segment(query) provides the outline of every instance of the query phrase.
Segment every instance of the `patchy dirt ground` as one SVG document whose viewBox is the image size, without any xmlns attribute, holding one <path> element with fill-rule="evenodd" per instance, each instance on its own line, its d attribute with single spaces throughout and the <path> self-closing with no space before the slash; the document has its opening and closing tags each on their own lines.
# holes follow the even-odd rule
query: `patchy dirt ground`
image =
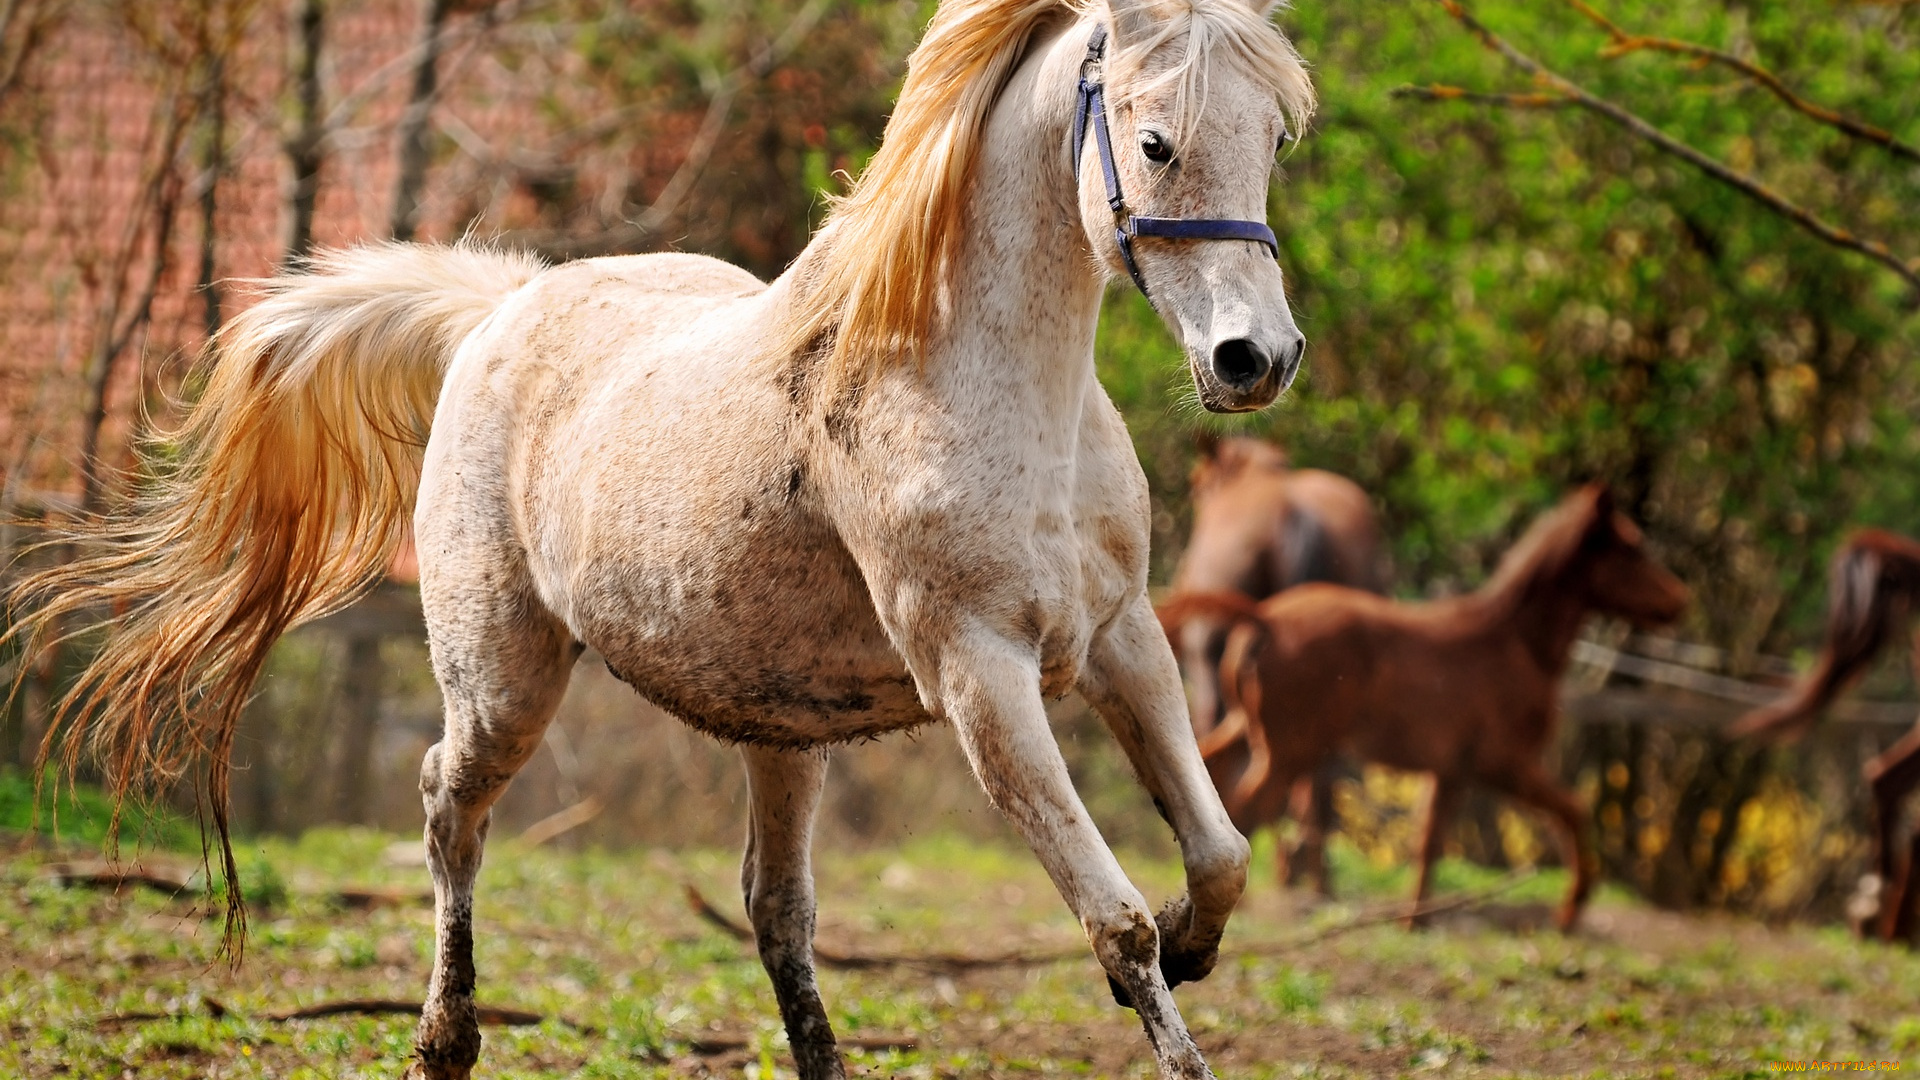
<svg viewBox="0 0 1920 1080">
<path fill-rule="evenodd" d="M 1275 889 L 1262 868 L 1212 978 L 1177 993 L 1194 1033 L 1221 1077 L 1759 1077 L 1777 1060 L 1920 1061 L 1920 959 L 1827 929 L 1772 929 L 1747 921 L 1668 915 L 1605 896 L 1575 936 L 1537 929 L 1561 881 L 1546 874 L 1413 935 L 1377 921 L 1386 897 L 1317 906 Z M 375 1014 L 274 1021 L 272 1015 L 349 999 L 419 1000 L 431 947 L 430 911 L 416 901 L 427 881 L 399 837 L 328 831 L 251 852 L 258 890 L 280 895 L 255 917 L 245 964 L 235 973 L 216 960 L 218 926 L 189 898 L 142 888 L 115 893 L 57 883 L 50 854 L 19 850 L 0 867 L 0 1075 L 36 1077 L 333 1077 L 398 1075 L 408 1055 L 411 1017 Z M 497 844 L 480 881 L 478 954 L 482 1003 L 539 1014 L 539 1023 L 487 1028 L 480 1077 L 791 1076 L 769 987 L 749 949 L 691 911 L 682 892 L 691 883 L 724 912 L 739 911 L 732 853 L 567 854 Z M 873 957 L 1071 953 L 1059 962 L 968 970 L 910 965 L 823 972 L 824 993 L 861 1076 L 1150 1076 L 1150 1056 L 1132 1014 L 1116 1007 L 1062 904 L 1028 854 L 935 838 L 895 852 L 820 857 L 822 946 Z M 1154 900 L 1177 888 L 1178 867 L 1134 858 L 1128 867 Z M 1449 864 L 1442 885 L 1484 889 L 1485 873 Z M 343 901 L 343 887 L 377 894 Z"/>
</svg>

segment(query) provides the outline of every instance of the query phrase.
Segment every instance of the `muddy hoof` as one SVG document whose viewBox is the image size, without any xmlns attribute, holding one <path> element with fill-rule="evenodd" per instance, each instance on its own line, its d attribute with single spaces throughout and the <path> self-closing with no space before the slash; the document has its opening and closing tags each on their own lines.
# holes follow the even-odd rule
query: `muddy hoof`
<svg viewBox="0 0 1920 1080">
<path fill-rule="evenodd" d="M 1163 976 L 1169 988 L 1188 982 L 1197 982 L 1209 975 L 1218 960 L 1218 936 L 1206 941 L 1194 941 L 1190 930 L 1192 917 L 1190 902 L 1183 896 L 1169 901 L 1156 916 L 1160 945 L 1160 964 Z"/>
<path fill-rule="evenodd" d="M 432 1063 L 416 1058 L 403 1075 L 403 1080 L 470 1080 L 472 1066 L 446 1063 Z"/>
</svg>

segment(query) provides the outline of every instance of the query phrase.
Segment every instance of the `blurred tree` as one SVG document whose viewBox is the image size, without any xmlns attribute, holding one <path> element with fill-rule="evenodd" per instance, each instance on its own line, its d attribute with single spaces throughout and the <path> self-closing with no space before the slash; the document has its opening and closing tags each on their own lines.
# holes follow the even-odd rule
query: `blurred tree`
<svg viewBox="0 0 1920 1080">
<path fill-rule="evenodd" d="M 1799 641 L 1818 605 L 1825 550 L 1851 521 L 1920 526 L 1915 350 L 1920 334 L 1907 283 L 1885 266 L 1842 249 L 1589 110 L 1428 103 L 1393 92 L 1406 83 L 1503 91 L 1516 70 L 1437 5 L 1360 4 L 1289 12 L 1287 27 L 1314 63 L 1324 107 L 1315 129 L 1284 162 L 1291 179 L 1274 190 L 1272 213 L 1310 347 L 1305 385 L 1275 411 L 1242 423 L 1287 441 L 1298 460 L 1355 475 L 1381 498 L 1408 589 L 1455 589 L 1479 579 L 1531 515 L 1579 478 L 1606 477 L 1699 594 L 1691 632 L 1747 655 Z M 1475 6 L 1476 16 L 1526 55 L 1741 173 L 1821 218 L 1909 252 L 1920 250 L 1920 170 L 1896 153 L 1784 102 L 1773 87 L 1723 63 L 1683 63 L 1653 47 L 1621 48 L 1620 38 L 1573 7 L 1495 2 Z M 1920 107 L 1916 9 L 1861 4 L 1817 11 L 1692 1 L 1664 8 L 1651 30 L 1761 64 L 1787 88 L 1911 145 Z M 1161 404 L 1185 372 L 1139 302 L 1129 298 L 1111 306 L 1101 361 L 1158 484 L 1160 559 L 1178 546 L 1186 417 Z M 1523 87 L 1529 97 L 1555 92 L 1546 81 Z"/>
<path fill-rule="evenodd" d="M 555 32 L 570 35 L 565 80 L 555 79 L 546 103 L 552 137 L 504 152 L 483 149 L 473 157 L 513 181 L 505 198 L 480 183 L 467 216 L 492 230 L 506 228 L 510 240 L 560 258 L 677 247 L 717 255 L 771 277 L 803 247 L 841 173 L 857 173 L 879 138 L 908 51 L 933 7 L 923 0 L 814 0 L 799 6 L 765 0 L 615 5 L 569 2 L 552 9 L 549 24 L 509 44 L 504 63 L 553 75 L 556 59 L 537 46 Z"/>
</svg>

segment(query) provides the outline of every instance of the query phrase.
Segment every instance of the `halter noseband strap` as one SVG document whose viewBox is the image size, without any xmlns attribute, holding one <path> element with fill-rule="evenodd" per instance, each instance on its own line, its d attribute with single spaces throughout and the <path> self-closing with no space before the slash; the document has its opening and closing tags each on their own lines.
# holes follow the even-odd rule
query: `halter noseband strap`
<svg viewBox="0 0 1920 1080">
<path fill-rule="evenodd" d="M 1072 130 L 1074 173 L 1077 181 L 1088 128 L 1093 132 L 1108 203 L 1115 217 L 1115 238 L 1124 264 L 1134 284 L 1151 300 L 1151 295 L 1133 253 L 1133 239 L 1140 236 L 1184 240 L 1242 240 L 1264 244 L 1277 259 L 1277 237 L 1266 223 L 1247 220 L 1140 217 L 1129 212 L 1121 190 L 1106 112 L 1102 66 L 1107 38 L 1105 25 L 1096 25 L 1090 40 L 1078 84 L 1078 103 Z"/>
</svg>

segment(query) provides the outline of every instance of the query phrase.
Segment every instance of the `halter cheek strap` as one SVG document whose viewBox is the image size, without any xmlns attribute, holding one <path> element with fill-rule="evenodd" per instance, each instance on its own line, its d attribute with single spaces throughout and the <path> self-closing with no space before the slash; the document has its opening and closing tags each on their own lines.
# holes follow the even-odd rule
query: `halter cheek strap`
<svg viewBox="0 0 1920 1080">
<path fill-rule="evenodd" d="M 1105 25 L 1096 25 L 1090 40 L 1078 84 L 1078 103 L 1072 129 L 1074 175 L 1078 180 L 1080 162 L 1089 128 L 1093 135 L 1109 207 L 1114 214 L 1116 242 L 1131 280 L 1150 301 L 1151 295 L 1134 255 L 1133 240 L 1137 237 L 1189 240 L 1240 240 L 1264 244 L 1277 259 L 1277 237 L 1266 223 L 1248 220 L 1141 217 L 1131 213 L 1122 194 L 1108 124 L 1101 67 L 1107 38 Z"/>
</svg>

